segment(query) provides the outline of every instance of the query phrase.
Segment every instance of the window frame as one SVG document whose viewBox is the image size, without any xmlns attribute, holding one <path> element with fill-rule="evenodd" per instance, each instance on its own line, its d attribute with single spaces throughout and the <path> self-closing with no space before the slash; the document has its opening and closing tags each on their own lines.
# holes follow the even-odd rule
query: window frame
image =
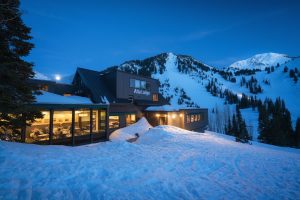
<svg viewBox="0 0 300 200">
<path fill-rule="evenodd" d="M 152 101 L 154 102 L 158 102 L 159 101 L 158 94 L 157 93 L 153 93 L 152 96 Z"/>
</svg>

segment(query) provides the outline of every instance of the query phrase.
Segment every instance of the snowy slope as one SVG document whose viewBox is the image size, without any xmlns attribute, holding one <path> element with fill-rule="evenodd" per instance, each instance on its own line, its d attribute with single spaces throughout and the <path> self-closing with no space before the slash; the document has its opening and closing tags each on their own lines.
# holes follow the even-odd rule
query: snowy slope
<svg viewBox="0 0 300 200">
<path fill-rule="evenodd" d="M 39 72 L 35 71 L 34 70 L 35 76 L 34 74 L 34 79 L 45 80 L 51 80 L 49 77 Z"/>
<path fill-rule="evenodd" d="M 224 101 L 207 93 L 205 87 L 208 82 L 209 78 L 213 77 L 212 74 L 212 67 L 204 64 L 188 56 L 178 55 L 171 53 L 165 53 L 154 57 L 154 61 L 147 61 L 145 65 L 141 65 L 143 61 L 139 61 L 131 62 L 129 66 L 128 62 L 127 62 L 119 66 L 119 69 L 135 73 L 139 73 L 142 69 L 149 68 L 151 77 L 159 80 L 161 84 L 160 90 L 164 97 L 170 99 L 171 106 L 177 107 L 182 105 L 203 107 L 207 108 L 211 108 L 217 103 L 223 102 Z M 181 98 L 183 93 L 187 94 L 187 98 Z"/>
<path fill-rule="evenodd" d="M 240 94 L 243 93 L 249 96 L 255 96 L 249 92 L 249 89 L 240 86 L 240 81 L 243 76 L 248 80 L 252 77 L 251 76 L 255 77 L 260 85 L 262 86 L 263 92 L 254 95 L 261 100 L 263 100 L 268 97 L 274 100 L 279 97 L 285 101 L 287 107 L 291 113 L 293 123 L 295 123 L 298 117 L 300 117 L 300 80 L 296 84 L 290 76 L 289 78 L 289 72 L 284 73 L 284 67 L 288 67 L 288 71 L 297 67 L 300 69 L 300 58 L 295 59 L 291 59 L 285 62 L 278 67 L 274 67 L 274 72 L 268 73 L 265 71 L 258 71 L 253 75 L 245 76 L 241 75 L 236 77 L 237 80 L 236 83 L 229 82 L 221 78 L 223 85 L 223 89 L 229 88 L 232 92 Z M 270 85 L 264 83 L 263 80 L 268 80 L 270 83 Z M 248 69 L 251 69 L 251 66 L 248 66 Z"/>
<path fill-rule="evenodd" d="M 244 94 L 248 96 L 252 96 L 263 100 L 267 97 L 274 100 L 278 97 L 282 98 L 285 102 L 292 115 L 293 124 L 300 115 L 300 80 L 297 84 L 289 77 L 289 73 L 283 73 L 283 69 L 286 65 L 290 69 L 300 66 L 299 63 L 300 58 L 293 58 L 283 54 L 271 53 L 258 54 L 250 58 L 240 61 L 235 62 L 229 67 L 223 71 L 219 69 L 209 66 L 189 56 L 179 55 L 172 53 L 164 53 L 159 55 L 142 60 L 129 61 L 122 64 L 117 68 L 133 73 L 149 76 L 160 80 L 160 91 L 165 98 L 169 99 L 173 107 L 186 106 L 196 106 L 209 108 L 210 128 L 216 131 L 222 131 L 227 119 L 226 114 L 234 112 L 234 106 L 224 106 L 225 99 L 218 96 L 214 96 L 207 91 L 206 86 L 210 80 L 217 80 L 217 85 L 218 89 L 223 91 L 227 89 L 232 92 L 240 96 Z M 240 82 L 243 77 L 248 81 L 252 76 L 257 79 L 259 84 L 262 88 L 263 92 L 258 94 L 254 94 L 250 93 L 249 88 L 240 85 Z M 250 109 L 244 112 L 244 117 L 249 123 L 249 129 L 256 138 L 257 135 L 257 121 L 256 116 L 258 116 L 257 112 Z M 254 69 L 260 69 L 252 75 L 235 75 L 235 72 L 242 70 L 251 70 Z M 225 79 L 222 75 L 223 72 L 231 72 L 236 81 L 236 83 Z M 274 72 L 268 73 L 263 69 L 274 66 Z M 265 79 L 269 81 L 270 85 L 264 83 Z M 215 109 L 219 112 L 212 113 Z"/>
<path fill-rule="evenodd" d="M 208 108 L 212 108 L 217 103 L 224 102 L 218 98 L 211 95 L 206 91 L 205 86 L 208 80 L 202 80 L 198 78 L 198 72 L 192 72 L 187 74 L 179 72 L 178 65 L 177 56 L 172 53 L 169 53 L 165 63 L 166 69 L 163 74 L 153 74 L 152 77 L 158 79 L 162 84 L 167 82 L 171 85 L 168 87 L 162 88 L 165 97 L 173 96 L 170 103 L 174 106 L 178 106 L 178 99 L 180 96 L 176 91 L 176 87 L 178 90 L 182 89 L 186 92 L 187 96 L 191 98 L 192 102 L 201 107 Z M 205 73 L 207 72 L 200 71 L 199 73 Z M 206 75 L 209 76 L 209 71 Z"/>
<path fill-rule="evenodd" d="M 272 53 L 265 53 L 261 54 L 258 54 L 250 58 L 243 60 L 235 62 L 229 66 L 231 67 L 229 68 L 240 69 L 257 69 L 264 70 L 266 67 L 275 66 L 278 64 L 276 63 L 283 64 L 291 60 L 288 56 L 284 54 Z"/>
<path fill-rule="evenodd" d="M 0 142 L 0 199 L 146 199 L 150 200 L 191 199 L 298 199 L 300 195 L 300 150 L 278 147 L 256 143 L 252 145 L 233 142 L 233 138 L 211 132 L 207 133 L 196 133 L 169 126 L 160 126 L 149 130 L 136 143 L 118 142 L 108 142 L 76 147 L 58 146 L 42 146 L 16 143 Z"/>
</svg>

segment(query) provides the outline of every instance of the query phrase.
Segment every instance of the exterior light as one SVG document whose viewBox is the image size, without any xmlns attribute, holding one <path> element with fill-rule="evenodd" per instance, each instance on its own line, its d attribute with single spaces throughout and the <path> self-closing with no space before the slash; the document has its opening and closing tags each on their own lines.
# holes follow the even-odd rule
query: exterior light
<svg viewBox="0 0 300 200">
<path fill-rule="evenodd" d="M 61 76 L 58 74 L 55 75 L 55 80 L 58 81 L 60 81 L 61 80 Z"/>
</svg>

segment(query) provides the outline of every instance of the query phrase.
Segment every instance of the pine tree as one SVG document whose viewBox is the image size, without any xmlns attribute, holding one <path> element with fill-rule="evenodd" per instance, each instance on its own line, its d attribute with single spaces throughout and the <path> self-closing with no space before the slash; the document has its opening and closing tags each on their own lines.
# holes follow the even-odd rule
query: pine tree
<svg viewBox="0 0 300 200">
<path fill-rule="evenodd" d="M 232 128 L 230 116 L 229 115 L 228 122 L 226 132 L 227 135 L 232 135 Z"/>
<path fill-rule="evenodd" d="M 238 130 L 235 136 L 237 141 L 248 142 L 248 141 L 250 138 L 250 137 L 247 130 L 245 121 L 243 119 L 239 108 L 237 105 L 236 109 L 237 115 L 237 120 Z"/>
<path fill-rule="evenodd" d="M 295 134 L 295 141 L 296 139 L 295 143 L 298 148 L 300 147 L 300 118 L 298 118 L 296 123 Z"/>
<path fill-rule="evenodd" d="M 4 139 L 17 140 L 21 140 L 21 130 L 28 122 L 28 126 L 36 117 L 42 117 L 41 113 L 32 109 L 27 106 L 35 101 L 33 93 L 35 90 L 32 85 L 30 85 L 28 80 L 34 76 L 34 73 L 32 69 L 33 64 L 25 61 L 23 57 L 28 55 L 33 47 L 33 44 L 28 41 L 31 39 L 30 33 L 30 29 L 22 22 L 20 9 L 19 8 L 20 0 L 1 0 L 0 11 L 0 88 L 0 136 L 6 135 Z"/>
<path fill-rule="evenodd" d="M 286 109 L 284 101 L 279 98 L 277 98 L 274 105 L 274 111 L 272 117 L 271 128 L 272 136 L 272 144 L 278 145 L 281 146 L 291 146 L 292 144 L 292 139 L 293 135 L 292 134 L 293 130 L 292 129 L 290 112 Z"/>
<path fill-rule="evenodd" d="M 266 99 L 263 104 L 261 103 L 262 104 L 258 107 L 259 115 L 259 135 L 258 139 L 262 142 L 265 143 L 269 143 L 271 142 L 270 133 L 270 123 L 268 111 L 267 107 L 268 101 L 268 99 Z"/>
<path fill-rule="evenodd" d="M 238 126 L 236 118 L 236 116 L 237 115 L 233 114 L 232 121 L 232 131 L 231 135 L 236 136 L 234 137 L 238 137 L 239 133 L 238 132 Z"/>
</svg>

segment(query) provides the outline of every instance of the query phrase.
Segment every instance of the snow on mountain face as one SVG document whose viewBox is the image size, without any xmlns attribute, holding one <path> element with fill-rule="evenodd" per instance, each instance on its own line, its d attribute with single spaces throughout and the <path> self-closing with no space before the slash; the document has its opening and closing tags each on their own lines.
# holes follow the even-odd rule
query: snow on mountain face
<svg viewBox="0 0 300 200">
<path fill-rule="evenodd" d="M 262 54 L 258 54 L 250 58 L 243 60 L 235 62 L 229 66 L 229 68 L 238 69 L 256 69 L 265 70 L 266 67 L 276 66 L 278 64 L 280 65 L 285 63 L 291 60 L 288 56 L 284 54 L 272 53 L 264 53 Z"/>
<path fill-rule="evenodd" d="M 216 102 L 223 101 L 216 97 L 214 97 L 206 92 L 205 86 L 210 78 L 212 77 L 211 72 L 213 68 L 198 61 L 189 56 L 181 55 L 176 55 L 172 53 L 165 53 L 143 60 L 138 60 L 126 62 L 118 67 L 120 69 L 129 72 L 151 77 L 159 80 L 161 84 L 160 91 L 165 98 L 170 100 L 170 103 L 175 107 L 183 105 L 186 106 L 196 106 L 212 108 Z"/>
<path fill-rule="evenodd" d="M 225 71 L 205 65 L 189 56 L 180 55 L 176 55 L 172 53 L 165 53 L 142 60 L 135 60 L 126 62 L 117 67 L 124 71 L 154 78 L 160 80 L 160 91 L 165 98 L 168 99 L 174 108 L 181 106 L 197 106 L 209 109 L 210 125 L 217 127 L 223 127 L 227 123 L 225 114 L 234 112 L 234 105 L 224 105 L 225 99 L 218 91 L 223 91 L 228 90 L 234 94 L 241 96 L 243 93 L 249 97 L 255 97 L 264 101 L 265 98 L 270 98 L 274 100 L 279 97 L 284 100 L 291 114 L 293 125 L 300 114 L 300 81 L 296 81 L 290 77 L 289 72 L 291 70 L 299 69 L 300 58 L 293 58 L 282 54 L 268 53 L 257 55 L 243 61 L 236 62 L 229 71 Z M 250 109 L 243 112 L 247 125 L 252 127 L 253 136 L 257 134 L 258 113 Z M 261 93 L 253 93 L 248 85 L 251 78 L 256 84 L 261 87 Z M 212 95 L 212 93 L 207 90 L 206 86 L 213 81 L 216 83 L 216 93 Z M 213 131 L 221 132 L 224 130 L 211 127 Z M 243 78 L 247 83 L 242 86 L 241 82 Z M 253 70 L 249 72 L 248 68 L 253 69 L 264 69 L 266 70 Z M 218 110 L 217 114 L 213 114 L 213 110 Z M 267 72 L 266 67 L 271 67 Z M 242 73 L 243 69 L 247 73 Z M 219 120 L 220 117 L 225 120 Z M 300 78 L 300 73 L 297 73 Z"/>
<path fill-rule="evenodd" d="M 52 80 L 50 78 L 43 74 L 39 72 L 35 71 L 34 70 L 35 76 L 34 74 L 34 79 L 45 80 Z"/>
</svg>

